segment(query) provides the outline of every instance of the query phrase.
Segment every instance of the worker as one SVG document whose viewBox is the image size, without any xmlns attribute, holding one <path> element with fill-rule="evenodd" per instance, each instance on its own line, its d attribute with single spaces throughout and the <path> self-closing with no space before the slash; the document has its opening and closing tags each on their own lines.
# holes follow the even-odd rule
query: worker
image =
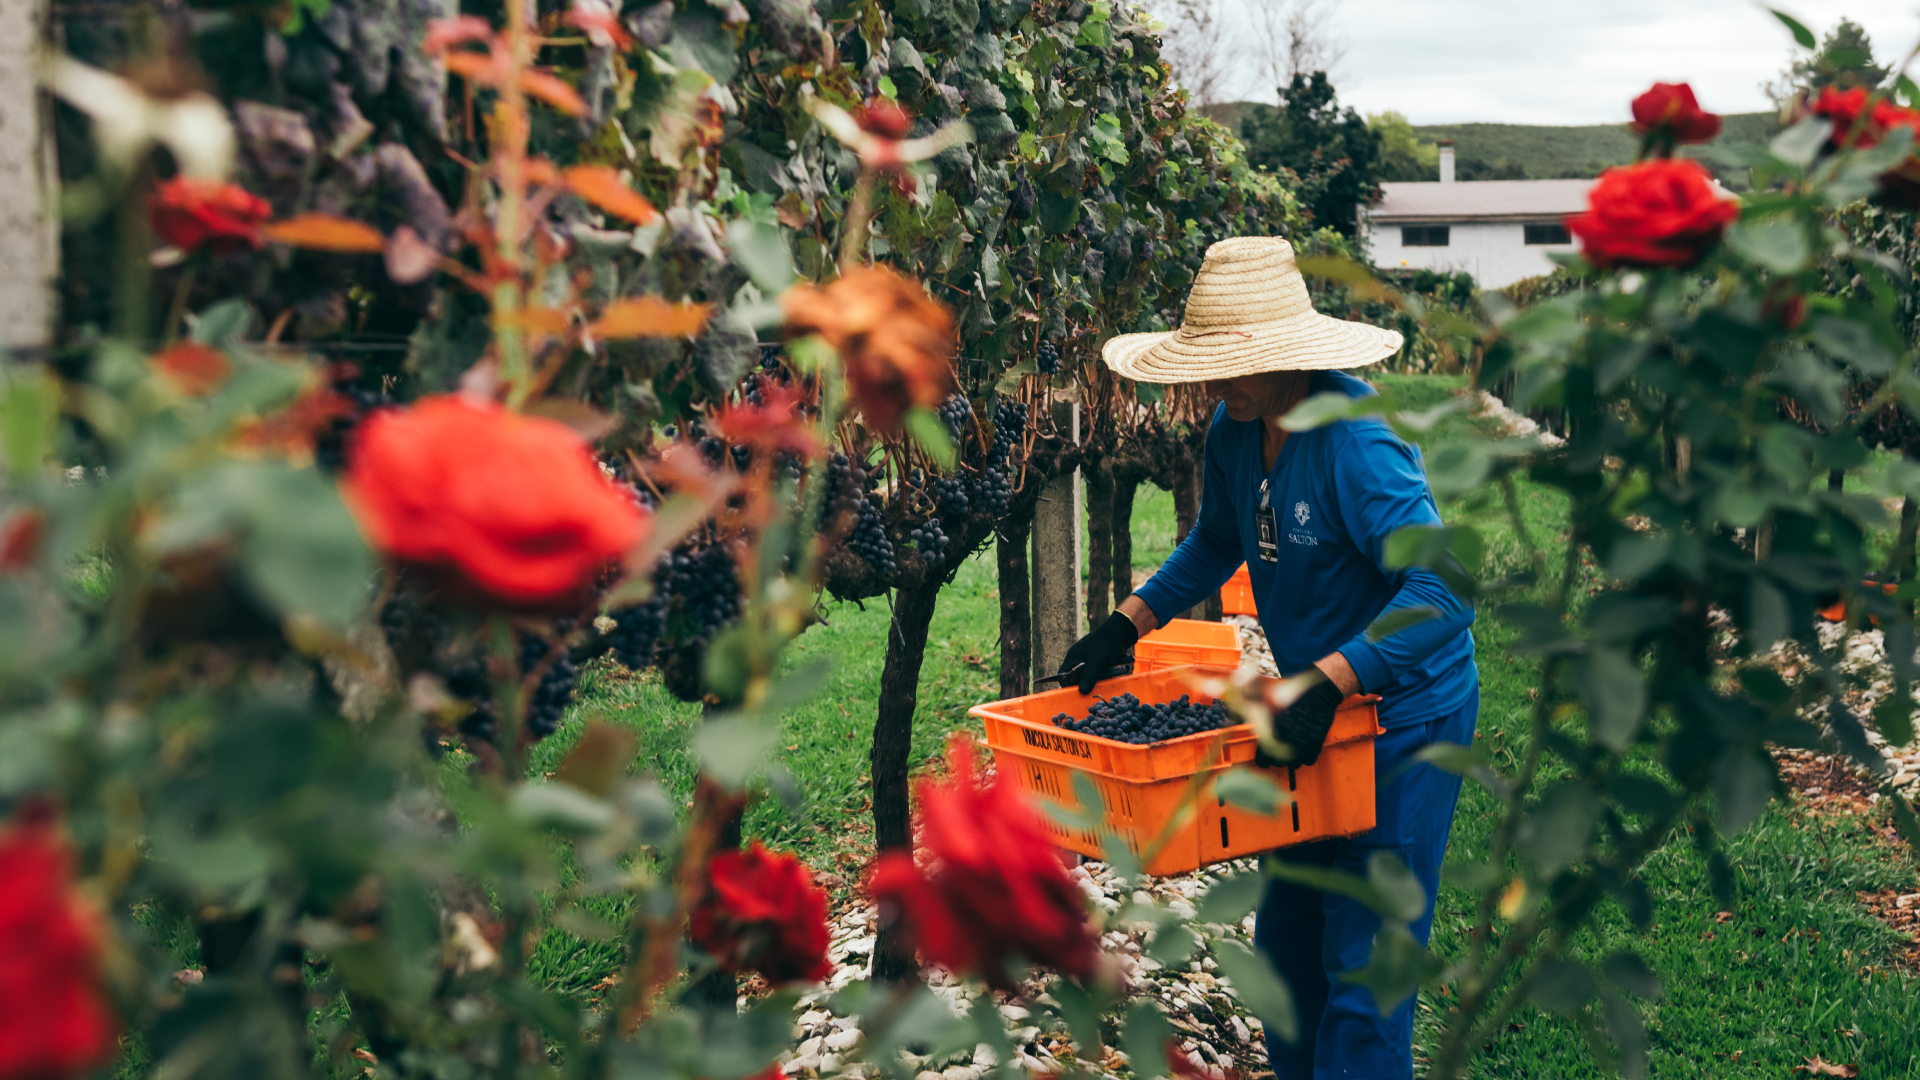
<svg viewBox="0 0 1920 1080">
<path fill-rule="evenodd" d="M 1290 433 L 1280 421 L 1313 394 L 1372 395 L 1369 384 L 1344 372 L 1391 357 L 1402 344 L 1397 332 L 1317 314 L 1286 240 L 1242 236 L 1211 245 L 1191 290 L 1182 327 L 1171 333 L 1125 334 L 1108 341 L 1102 357 L 1113 372 L 1146 384 L 1200 383 L 1220 401 L 1206 435 L 1201 513 L 1171 556 L 1106 622 L 1070 647 L 1059 670 L 1086 694 L 1139 638 L 1218 590 L 1243 562 L 1248 566 L 1259 619 L 1280 672 L 1313 679 L 1313 685 L 1273 721 L 1285 763 L 1308 767 L 1318 759 L 1339 704 L 1354 694 L 1376 694 L 1382 735 L 1375 742 L 1375 828 L 1359 835 L 1293 845 L 1267 857 L 1364 876 L 1373 853 L 1391 851 L 1415 874 L 1426 892 L 1426 909 L 1410 928 L 1423 945 L 1429 936 L 1439 875 L 1460 785 L 1459 777 L 1411 758 L 1433 743 L 1471 744 L 1479 705 L 1470 608 L 1431 569 L 1388 565 L 1387 542 L 1400 529 L 1442 524 L 1418 454 L 1375 415 Z M 1289 1045 L 1268 1028 L 1267 1045 L 1275 1079 L 1411 1078 L 1414 997 L 1382 1015 L 1369 988 L 1341 978 L 1368 963 L 1380 918 L 1352 897 L 1272 880 L 1258 910 L 1254 941 L 1288 983 L 1300 1014 L 1300 1037 Z M 1387 611 L 1418 607 L 1425 617 L 1374 641 L 1367 630 Z"/>
</svg>

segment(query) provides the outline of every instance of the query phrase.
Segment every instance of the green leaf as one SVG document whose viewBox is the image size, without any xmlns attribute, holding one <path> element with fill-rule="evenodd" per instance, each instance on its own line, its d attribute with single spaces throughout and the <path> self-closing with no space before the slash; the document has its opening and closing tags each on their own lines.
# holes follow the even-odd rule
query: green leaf
<svg viewBox="0 0 1920 1080">
<path fill-rule="evenodd" d="M 1728 246 L 1741 256 L 1779 274 L 1794 274 L 1804 268 L 1812 258 L 1812 249 L 1803 227 L 1793 218 L 1776 218 L 1762 222 L 1736 221 L 1726 232 L 1725 239 Z"/>
<path fill-rule="evenodd" d="M 1809 339 L 1829 355 L 1846 362 L 1864 374 L 1873 377 L 1884 376 L 1892 372 L 1895 360 L 1893 352 L 1884 345 L 1870 327 L 1851 319 L 1839 316 L 1830 316 L 1814 321 L 1808 332 Z"/>
<path fill-rule="evenodd" d="M 1534 1004 L 1543 1009 L 1565 1015 L 1571 1015 L 1583 1007 L 1594 991 L 1595 982 L 1591 971 L 1584 965 L 1561 959 L 1552 959 L 1542 963 L 1535 974 L 1529 997 Z"/>
<path fill-rule="evenodd" d="M 1422 624 L 1440 616 L 1440 610 L 1432 605 L 1413 605 L 1388 610 L 1367 627 L 1366 635 L 1369 642 L 1378 642 L 1411 627 Z"/>
<path fill-rule="evenodd" d="M 947 426 L 933 410 L 923 407 L 915 407 L 906 414 L 906 426 L 908 431 L 923 452 L 942 470 L 952 470 L 956 460 L 956 450 Z"/>
<path fill-rule="evenodd" d="M 1585 852 L 1602 809 L 1600 796 L 1583 782 L 1562 781 L 1548 788 L 1537 806 L 1528 813 L 1519 830 L 1519 846 L 1532 860 L 1542 878 L 1551 878 L 1581 857 Z"/>
<path fill-rule="evenodd" d="M 1769 152 L 1777 159 L 1803 169 L 1810 167 L 1831 134 L 1832 126 L 1828 120 L 1815 116 L 1809 116 L 1788 128 L 1775 137 L 1769 145 Z"/>
<path fill-rule="evenodd" d="M 556 827 L 588 832 L 603 830 L 615 823 L 616 811 L 612 804 L 568 784 L 533 781 L 514 789 L 509 801 L 509 809 L 516 818 L 531 825 L 543 827 Z"/>
<path fill-rule="evenodd" d="M 1143 872 L 1138 855 L 1119 833 L 1109 831 L 1102 838 L 1102 851 L 1111 870 L 1123 880 L 1130 881 L 1142 876 Z"/>
<path fill-rule="evenodd" d="M 1215 944 L 1214 958 L 1224 976 L 1230 980 L 1235 994 L 1263 1023 L 1268 1030 L 1290 1045 L 1299 1039 L 1299 1020 L 1290 990 L 1265 957 L 1254 953 L 1235 939 L 1222 939 Z"/>
<path fill-rule="evenodd" d="M 1601 970 L 1608 980 L 1621 988 L 1642 998 L 1657 1000 L 1662 996 L 1662 987 L 1658 978 L 1638 954 L 1630 951 L 1612 953 L 1603 963 Z"/>
<path fill-rule="evenodd" d="M 1254 872 L 1236 875 L 1216 883 L 1201 897 L 1197 906 L 1197 919 L 1202 922 L 1229 925 L 1239 924 L 1252 912 L 1262 899 L 1268 879 L 1264 874 Z"/>
<path fill-rule="evenodd" d="M 1608 1031 L 1619 1051 L 1619 1072 L 1623 1080 L 1644 1080 L 1648 1072 L 1646 1029 L 1639 1012 L 1631 1003 L 1610 988 L 1603 986 L 1600 991 L 1603 1013 Z"/>
<path fill-rule="evenodd" d="M 1427 901 L 1424 887 L 1392 850 L 1377 850 L 1369 857 L 1366 876 L 1387 909 L 1381 914 L 1409 923 L 1419 918 L 1426 911 Z"/>
<path fill-rule="evenodd" d="M 1621 650 L 1601 648 L 1595 650 L 1579 664 L 1576 678 L 1587 710 L 1591 737 L 1598 744 L 1617 753 L 1624 751 L 1633 741 L 1640 728 L 1646 709 L 1647 694 L 1644 678 L 1638 664 Z"/>
<path fill-rule="evenodd" d="M 1911 698 L 1904 695 L 1890 695 L 1876 706 L 1873 713 L 1877 730 L 1892 746 L 1906 746 L 1914 740 L 1915 728 L 1912 717 L 1914 707 Z"/>
<path fill-rule="evenodd" d="M 793 283 L 796 277 L 791 250 L 778 226 L 741 218 L 730 222 L 727 227 L 727 242 L 735 263 L 747 272 L 760 291 L 769 297 L 776 296 Z"/>
<path fill-rule="evenodd" d="M 739 790 L 759 768 L 778 740 L 777 726 L 738 713 L 707 720 L 701 724 L 691 740 L 692 747 L 706 773 L 728 789 Z"/>
<path fill-rule="evenodd" d="M 1483 484 L 1492 473 L 1493 455 L 1484 443 L 1470 441 L 1447 443 L 1438 447 L 1428 459 L 1427 470 L 1430 483 L 1435 495 L 1443 497 L 1467 493 Z"/>
<path fill-rule="evenodd" d="M 1789 633 L 1789 612 L 1786 599 L 1779 589 L 1757 574 L 1750 580 L 1748 622 L 1747 629 L 1749 646 L 1756 655 L 1766 652 Z"/>
<path fill-rule="evenodd" d="M 1510 797 L 1513 784 L 1495 770 L 1478 747 L 1446 742 L 1435 742 L 1414 754 L 1414 761 L 1430 764 L 1449 773 L 1473 779 L 1498 797 L 1504 800 Z"/>
<path fill-rule="evenodd" d="M 337 487 L 314 469 L 294 469 L 281 464 L 239 465 L 227 475 L 238 489 L 231 493 L 249 520 L 240 561 L 250 586 L 282 615 L 305 615 L 336 629 L 344 629 L 360 616 L 369 603 L 369 587 L 377 565 L 356 523 L 340 498 Z"/>
<path fill-rule="evenodd" d="M 193 318 L 190 337 L 196 342 L 218 348 L 229 348 L 245 341 L 255 322 L 255 311 L 246 301 L 237 298 L 218 301 L 198 314 Z"/>
<path fill-rule="evenodd" d="M 1165 1047 L 1172 1037 L 1172 1030 L 1165 1016 L 1151 1000 L 1141 1000 L 1128 1009 L 1122 1031 L 1122 1042 L 1129 1059 L 1129 1071 L 1136 1080 L 1154 1080 L 1168 1075 Z"/>
<path fill-rule="evenodd" d="M 1385 921 L 1376 933 L 1369 962 L 1359 969 L 1341 974 L 1340 980 L 1368 987 L 1373 993 L 1376 1008 L 1384 1015 L 1390 1013 L 1426 981 L 1439 975 L 1445 966 L 1413 937 L 1403 924 Z"/>
<path fill-rule="evenodd" d="M 1767 9 L 1783 24 L 1788 28 L 1796 42 L 1804 48 L 1815 49 L 1818 45 L 1816 37 L 1807 27 L 1791 16 L 1778 9 Z"/>
<path fill-rule="evenodd" d="M 1089 990 L 1071 981 L 1062 979 L 1053 983 L 1049 991 L 1059 1003 L 1058 1011 L 1078 1046 L 1079 1052 L 1094 1060 L 1099 1060 L 1102 1043 L 1100 1027 L 1100 1004 Z"/>
<path fill-rule="evenodd" d="M 1042 189 L 1038 194 L 1036 207 L 1038 220 L 1047 233 L 1055 235 L 1065 234 L 1077 224 L 1081 215 L 1081 204 L 1078 198 L 1058 193 L 1050 189 Z"/>
<path fill-rule="evenodd" d="M 1344 871 L 1307 865 L 1294 864 L 1276 858 L 1267 860 L 1265 869 L 1268 876 L 1323 891 L 1351 897 L 1383 917 L 1390 916 L 1393 907 L 1372 882 Z"/>
<path fill-rule="evenodd" d="M 0 441 L 3 445 L 8 468 L 14 476 L 24 478 L 41 470 L 53 452 L 59 417 L 59 389 L 45 370 L 37 365 L 21 365 L 6 373 L 0 388 Z"/>
<path fill-rule="evenodd" d="M 1758 817 L 1771 797 L 1774 778 L 1772 770 L 1760 763 L 1754 752 L 1743 747 L 1729 747 L 1720 753 L 1712 767 L 1712 782 L 1721 834 L 1730 836 L 1743 830 Z"/>
<path fill-rule="evenodd" d="M 1629 581 L 1647 576 L 1667 561 L 1672 542 L 1667 537 L 1635 535 L 1616 541 L 1607 555 L 1606 568 L 1613 577 Z"/>
<path fill-rule="evenodd" d="M 1312 395 L 1288 412 L 1281 420 L 1280 426 L 1290 432 L 1301 432 L 1313 430 L 1331 423 L 1379 413 L 1386 407 L 1384 398 L 1379 395 L 1353 397 L 1338 391 L 1328 391 Z"/>
<path fill-rule="evenodd" d="M 1276 816 L 1289 799 L 1275 781 L 1265 773 L 1251 767 L 1240 767 L 1228 771 L 1215 782 L 1215 795 L 1238 807 L 1263 816 Z"/>
<path fill-rule="evenodd" d="M 1164 965 L 1175 967 L 1185 964 L 1199 943 L 1198 937 L 1184 925 L 1174 924 L 1160 928 L 1146 948 L 1146 955 Z"/>
</svg>

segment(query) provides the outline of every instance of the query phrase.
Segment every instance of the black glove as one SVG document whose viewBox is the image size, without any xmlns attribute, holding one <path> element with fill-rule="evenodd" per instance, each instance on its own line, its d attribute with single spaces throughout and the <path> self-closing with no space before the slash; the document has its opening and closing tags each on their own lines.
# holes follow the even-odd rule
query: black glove
<svg viewBox="0 0 1920 1080">
<path fill-rule="evenodd" d="M 1077 678 L 1080 693 L 1090 694 L 1099 678 L 1125 656 L 1139 638 L 1138 630 L 1129 616 L 1114 611 L 1106 622 L 1069 648 L 1058 670 L 1059 675 Z M 1063 685 L 1071 680 L 1063 677 Z"/>
<path fill-rule="evenodd" d="M 1277 765 L 1310 766 L 1316 762 L 1321 752 L 1338 708 L 1345 696 L 1331 681 L 1323 681 L 1312 687 L 1282 713 L 1274 717 L 1274 736 L 1292 750 L 1291 756 L 1283 760 L 1268 753 L 1264 746 L 1256 746 L 1255 765 L 1264 767 Z"/>
</svg>

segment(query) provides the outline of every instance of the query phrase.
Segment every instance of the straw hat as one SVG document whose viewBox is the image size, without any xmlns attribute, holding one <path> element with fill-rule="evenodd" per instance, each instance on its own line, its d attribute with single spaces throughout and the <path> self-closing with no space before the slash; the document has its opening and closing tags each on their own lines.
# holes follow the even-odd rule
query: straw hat
<svg viewBox="0 0 1920 1080">
<path fill-rule="evenodd" d="M 1383 360 L 1399 350 L 1403 338 L 1396 332 L 1328 316 L 1315 312 L 1289 242 L 1281 238 L 1237 237 L 1211 244 L 1189 294 L 1183 326 L 1175 332 L 1118 335 L 1105 344 L 1102 358 L 1115 373 L 1138 381 L 1157 384 L 1190 383 L 1267 372 L 1353 368 Z"/>
</svg>

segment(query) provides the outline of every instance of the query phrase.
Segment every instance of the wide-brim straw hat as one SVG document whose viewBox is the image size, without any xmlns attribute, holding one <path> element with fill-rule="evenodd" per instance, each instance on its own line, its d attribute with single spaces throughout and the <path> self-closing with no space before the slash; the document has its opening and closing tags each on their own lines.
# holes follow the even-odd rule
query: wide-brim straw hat
<svg viewBox="0 0 1920 1080">
<path fill-rule="evenodd" d="M 1158 384 L 1192 383 L 1266 372 L 1343 369 L 1375 363 L 1397 353 L 1404 341 L 1398 332 L 1323 315 L 1314 309 L 1290 244 L 1281 238 L 1237 237 L 1211 244 L 1188 297 L 1183 325 L 1174 332 L 1118 335 L 1106 342 L 1102 358 L 1114 372 L 1137 381 Z"/>
</svg>

